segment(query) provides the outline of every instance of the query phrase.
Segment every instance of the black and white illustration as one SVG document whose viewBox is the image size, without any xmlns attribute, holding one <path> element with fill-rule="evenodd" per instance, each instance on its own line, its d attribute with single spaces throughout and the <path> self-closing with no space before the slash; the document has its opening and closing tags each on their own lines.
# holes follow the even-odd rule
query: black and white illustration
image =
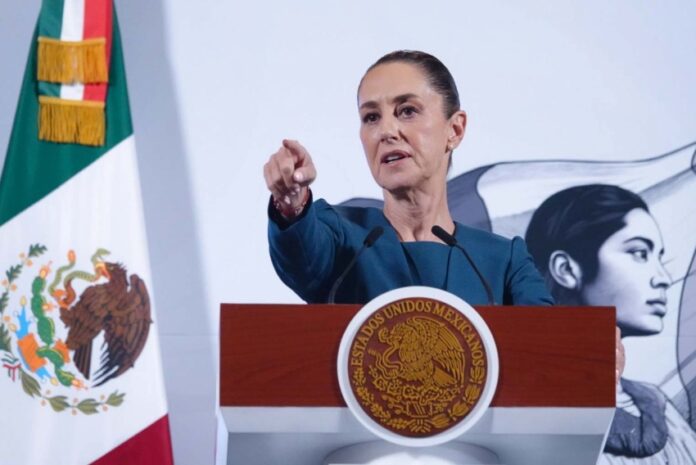
<svg viewBox="0 0 696 465">
<path fill-rule="evenodd" d="M 484 166 L 453 177 L 448 184 L 448 200 L 455 221 L 510 237 L 523 236 L 558 305 L 611 305 L 617 307 L 617 319 L 626 349 L 628 364 L 617 395 L 618 409 L 600 464 L 696 464 L 696 275 L 696 142 L 655 157 L 628 162 L 559 160 L 553 161 L 518 161 Z M 345 204 L 381 207 L 381 201 L 356 197 Z"/>
</svg>

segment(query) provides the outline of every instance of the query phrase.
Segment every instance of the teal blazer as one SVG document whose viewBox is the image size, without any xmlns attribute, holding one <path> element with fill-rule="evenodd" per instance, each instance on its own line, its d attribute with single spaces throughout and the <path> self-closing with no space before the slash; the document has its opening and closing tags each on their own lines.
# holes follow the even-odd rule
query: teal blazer
<svg viewBox="0 0 696 465">
<path fill-rule="evenodd" d="M 300 217 L 288 225 L 270 203 L 268 236 L 271 260 L 279 278 L 308 303 L 325 303 L 332 285 L 361 247 L 366 236 L 374 226 L 383 226 L 384 233 L 371 248 L 364 251 L 341 285 L 336 295 L 336 303 L 365 303 L 384 292 L 405 286 L 422 285 L 440 288 L 453 293 L 472 305 L 485 305 L 488 301 L 485 289 L 461 250 L 437 242 L 401 242 L 381 210 L 374 208 L 331 206 L 323 200 L 311 202 Z M 459 244 L 465 248 L 491 286 L 497 303 L 507 305 L 553 305 L 553 300 L 527 249 L 523 239 L 519 237 L 510 239 L 455 223 L 455 236 Z"/>
</svg>

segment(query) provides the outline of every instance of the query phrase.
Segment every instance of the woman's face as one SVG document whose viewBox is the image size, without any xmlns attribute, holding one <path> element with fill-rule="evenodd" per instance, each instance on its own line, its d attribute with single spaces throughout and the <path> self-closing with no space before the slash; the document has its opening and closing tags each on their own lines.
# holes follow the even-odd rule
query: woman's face
<svg viewBox="0 0 696 465">
<path fill-rule="evenodd" d="M 364 78 L 358 93 L 358 103 L 361 122 L 360 136 L 370 169 L 375 180 L 382 188 L 392 192 L 422 188 L 428 185 L 445 186 L 449 153 L 460 141 L 464 127 L 459 131 L 452 122 L 458 118 L 465 122 L 463 111 L 448 119 L 444 116 L 443 97 L 431 87 L 424 73 L 417 65 L 401 62 L 393 62 L 377 66 L 369 71 Z"/>
<path fill-rule="evenodd" d="M 624 219 L 626 226 L 609 237 L 600 248 L 598 252 L 599 267 L 597 276 L 592 282 L 583 286 L 581 293 L 584 303 L 591 305 L 614 305 L 617 310 L 617 323 L 624 335 L 648 335 L 660 332 L 663 327 L 663 318 L 667 309 L 666 292 L 671 283 L 671 279 L 661 261 L 664 251 L 662 238 L 658 227 L 651 215 L 642 209 L 635 209 L 627 213 Z"/>
</svg>

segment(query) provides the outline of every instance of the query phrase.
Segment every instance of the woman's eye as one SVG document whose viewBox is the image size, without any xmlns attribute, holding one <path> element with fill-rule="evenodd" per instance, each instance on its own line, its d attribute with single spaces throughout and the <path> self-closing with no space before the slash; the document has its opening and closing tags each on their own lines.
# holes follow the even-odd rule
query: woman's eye
<svg viewBox="0 0 696 465">
<path fill-rule="evenodd" d="M 377 121 L 379 117 L 378 118 L 378 114 L 374 113 L 368 113 L 364 115 L 363 114 L 362 121 L 364 123 L 372 123 Z"/>
<path fill-rule="evenodd" d="M 398 114 L 405 117 L 410 117 L 417 113 L 417 111 L 415 107 L 411 106 L 406 106 L 399 109 Z"/>
<path fill-rule="evenodd" d="M 647 261 L 648 257 L 648 251 L 645 249 L 634 249 L 629 251 L 629 252 L 636 261 L 643 262 Z"/>
</svg>

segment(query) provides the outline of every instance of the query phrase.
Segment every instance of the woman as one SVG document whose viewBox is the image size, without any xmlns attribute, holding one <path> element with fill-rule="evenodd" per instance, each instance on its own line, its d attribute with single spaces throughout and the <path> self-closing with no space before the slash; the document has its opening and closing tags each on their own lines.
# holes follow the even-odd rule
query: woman
<svg viewBox="0 0 696 465">
<path fill-rule="evenodd" d="M 298 142 L 286 140 L 264 167 L 265 180 L 273 198 L 269 206 L 269 242 L 273 264 L 282 280 L 307 302 L 326 302 L 330 288 L 361 248 L 369 231 L 379 225 L 385 232 L 370 249 L 362 253 L 336 294 L 336 302 L 364 303 L 388 290 L 409 285 L 425 285 L 448 290 L 472 304 L 483 304 L 489 301 L 483 280 L 490 284 L 495 302 L 507 304 L 552 304 L 552 300 L 521 238 L 510 240 L 457 224 L 452 220 L 447 203 L 446 178 L 452 153 L 464 136 L 467 115 L 460 110 L 458 93 L 452 75 L 437 58 L 422 52 L 398 51 L 384 56 L 368 69 L 358 88 L 358 108 L 361 121 L 360 136 L 371 174 L 383 191 L 385 209 L 333 207 L 322 200 L 314 201 L 309 186 L 317 175 L 311 156 Z M 482 275 L 481 280 L 463 253 L 441 242 L 430 230 L 436 224 L 454 235 L 460 245 L 464 246 Z"/>
<path fill-rule="evenodd" d="M 666 291 L 672 282 L 661 261 L 664 251 L 661 233 L 646 204 L 639 196 L 617 186 L 605 185 L 585 185 L 567 189 L 550 196 L 535 212 L 527 229 L 526 238 L 529 248 L 557 302 L 566 305 L 611 305 L 616 307 L 618 326 L 624 336 L 642 336 L 660 333 L 667 307 Z M 622 378 L 617 388 L 617 410 L 600 464 L 696 464 L 696 434 L 656 386 Z"/>
</svg>

